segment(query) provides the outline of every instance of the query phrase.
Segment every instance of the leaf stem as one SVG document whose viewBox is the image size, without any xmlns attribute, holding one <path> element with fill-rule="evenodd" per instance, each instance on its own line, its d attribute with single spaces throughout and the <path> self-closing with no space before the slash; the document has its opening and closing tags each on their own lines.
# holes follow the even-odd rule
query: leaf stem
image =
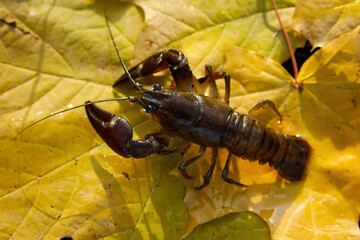
<svg viewBox="0 0 360 240">
<path fill-rule="evenodd" d="M 294 86 L 296 87 L 300 84 L 297 82 L 298 74 L 298 68 L 293 50 L 291 44 L 289 37 L 285 29 L 278 12 L 277 6 L 275 0 L 271 0 L 273 6 L 277 17 L 283 34 L 285 39 L 285 41 L 289 51 L 293 67 L 294 73 L 294 77 L 295 81 Z"/>
</svg>

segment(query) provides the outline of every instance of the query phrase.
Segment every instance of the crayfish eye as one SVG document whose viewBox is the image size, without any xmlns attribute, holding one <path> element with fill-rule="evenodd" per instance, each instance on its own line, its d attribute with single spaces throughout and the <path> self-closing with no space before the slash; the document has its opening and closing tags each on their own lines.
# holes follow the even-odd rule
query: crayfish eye
<svg viewBox="0 0 360 240">
<path fill-rule="evenodd" d="M 156 106 L 152 104 L 150 104 L 146 106 L 146 112 L 148 113 L 152 113 L 156 108 Z"/>
<path fill-rule="evenodd" d="M 159 84 L 155 84 L 154 87 L 154 91 L 158 91 L 161 90 L 161 85 Z"/>
</svg>

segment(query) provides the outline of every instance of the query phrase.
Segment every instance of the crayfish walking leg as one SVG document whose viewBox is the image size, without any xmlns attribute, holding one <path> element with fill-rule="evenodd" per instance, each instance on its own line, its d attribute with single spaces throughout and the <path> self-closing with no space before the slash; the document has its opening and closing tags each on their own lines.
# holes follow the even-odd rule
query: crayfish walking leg
<svg viewBox="0 0 360 240">
<path fill-rule="evenodd" d="M 210 179 L 211 179 L 216 162 L 218 154 L 218 152 L 217 148 L 212 148 L 212 155 L 210 167 L 208 171 L 207 172 L 204 177 L 204 181 L 202 185 L 198 187 L 195 187 L 195 189 L 199 190 L 206 186 L 210 183 Z"/>
<path fill-rule="evenodd" d="M 183 176 L 185 178 L 194 178 L 190 176 L 189 176 L 186 170 L 187 166 L 199 159 L 203 156 L 206 150 L 206 147 L 202 146 L 200 146 L 199 152 L 197 156 L 194 157 L 189 160 L 185 161 L 180 164 L 179 164 L 178 168 L 180 172 Z"/>
<path fill-rule="evenodd" d="M 230 163 L 232 154 L 230 151 L 229 154 L 227 158 L 225 166 L 222 173 L 222 177 L 225 182 L 232 184 L 234 184 L 241 187 L 247 187 L 247 185 L 245 185 L 236 181 L 232 179 L 228 178 L 228 174 L 229 168 Z"/>
<path fill-rule="evenodd" d="M 171 49 L 153 55 L 138 64 L 130 69 L 129 71 L 131 78 L 135 80 L 138 78 L 146 76 L 163 70 L 169 67 L 178 89 L 183 90 L 190 91 L 192 86 L 193 80 L 196 80 L 188 64 L 187 57 L 179 50 L 175 49 Z M 124 81 L 129 80 L 129 76 L 124 74 L 113 84 L 113 88 L 119 85 Z"/>
</svg>

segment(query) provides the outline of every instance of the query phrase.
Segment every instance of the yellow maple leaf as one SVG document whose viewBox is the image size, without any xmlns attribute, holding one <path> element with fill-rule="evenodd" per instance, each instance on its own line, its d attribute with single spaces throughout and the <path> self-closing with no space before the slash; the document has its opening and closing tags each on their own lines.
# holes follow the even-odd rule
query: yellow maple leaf
<svg viewBox="0 0 360 240">
<path fill-rule="evenodd" d="M 155 156 L 142 159 L 127 159 L 117 156 L 95 134 L 82 111 L 73 111 L 37 124 L 20 135 L 15 144 L 15 136 L 24 126 L 64 107 L 80 104 L 87 100 L 109 98 L 115 96 L 111 85 L 122 72 L 106 28 L 102 3 L 84 0 L 69 2 L 16 2 L 8 0 L 0 2 L 0 31 L 1 95 L 0 136 L 2 145 L 0 155 L 1 168 L 0 231 L 4 238 L 26 239 L 59 238 L 69 235 L 75 239 L 137 239 L 157 238 L 176 239 L 183 235 L 188 219 L 186 206 L 182 201 L 186 190 L 177 178 L 168 174 L 181 158 L 180 154 L 163 157 Z M 186 53 L 197 76 L 202 76 L 205 62 L 217 68 L 224 62 L 225 53 L 228 49 L 224 43 L 246 47 L 278 61 L 286 59 L 288 55 L 273 12 L 269 2 L 264 5 L 251 1 L 244 1 L 241 6 L 235 1 L 225 2 L 219 1 L 157 2 L 140 0 L 135 2 L 141 7 L 114 1 L 106 2 L 106 6 L 119 51 L 128 63 L 133 56 L 134 62 L 141 59 L 156 51 L 170 47 L 178 47 Z M 282 198 L 264 207 L 262 199 L 276 197 L 276 191 L 285 192 L 284 202 L 291 204 L 302 190 L 302 183 L 283 183 L 271 168 L 253 163 L 244 162 L 240 168 L 240 178 L 253 187 L 247 192 L 253 197 L 248 201 L 256 201 L 260 215 L 267 219 L 278 215 L 272 211 Z M 207 210 L 190 209 L 190 229 L 203 222 L 233 211 L 234 196 L 244 191 L 222 182 L 218 175 L 212 179 L 212 184 L 200 194 L 205 195 L 215 187 L 222 198 L 214 205 L 210 199 L 196 196 L 192 199 L 190 189 L 185 200 L 188 204 L 192 200 Z M 268 87 L 271 82 L 273 90 L 263 94 L 274 93 L 276 103 L 288 100 L 287 110 L 281 130 L 274 122 L 269 124 L 283 133 L 297 132 L 306 137 L 310 136 L 301 120 L 292 117 L 298 106 L 296 100 L 289 100 L 284 89 L 292 80 L 285 72 L 271 65 L 274 71 L 272 80 L 265 79 L 258 86 Z M 134 138 L 140 138 L 159 129 L 154 124 L 139 114 L 139 108 L 125 102 L 106 105 L 106 109 L 126 117 L 134 127 Z M 244 88 L 234 72 L 231 105 L 240 109 L 247 110 L 263 95 L 247 94 L 246 105 L 240 105 Z M 294 10 L 291 1 L 279 2 L 282 18 L 289 23 Z M 286 234 L 281 221 L 270 221 L 271 229 L 277 229 L 274 234 Z M 343 190 L 345 196 L 350 196 L 358 182 L 354 181 Z M 137 94 L 126 85 L 118 91 L 122 95 Z M 254 231 L 267 228 L 261 221 L 255 221 Z M 304 39 L 293 37 L 294 46 L 300 46 Z M 349 197 L 351 206 L 356 205 L 357 198 Z M 190 173 L 200 177 L 200 172 L 190 169 Z M 211 216 L 214 206 L 221 212 Z M 233 169 L 231 174 L 237 176 L 239 170 Z M 347 68 L 347 75 L 352 76 L 351 68 Z M 284 79 L 277 80 L 279 71 Z M 259 114 L 269 121 L 269 115 Z M 194 151 L 190 150 L 185 157 L 191 156 Z M 208 164 L 205 157 L 203 163 L 205 169 Z M 223 93 L 223 85 L 219 82 L 219 87 Z M 239 205 L 245 209 L 246 201 Z M 185 183 L 192 186 L 199 182 Z M 240 63 L 247 64 L 242 58 Z"/>
</svg>

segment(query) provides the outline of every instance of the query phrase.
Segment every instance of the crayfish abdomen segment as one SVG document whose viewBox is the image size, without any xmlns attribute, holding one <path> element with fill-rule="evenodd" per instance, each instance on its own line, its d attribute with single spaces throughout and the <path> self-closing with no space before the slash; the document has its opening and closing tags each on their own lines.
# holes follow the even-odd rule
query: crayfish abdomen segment
<svg viewBox="0 0 360 240">
<path fill-rule="evenodd" d="M 303 174 L 305 168 L 305 164 L 309 156 L 310 148 L 307 142 L 299 137 L 280 134 L 275 133 L 273 129 L 267 128 L 260 122 L 253 118 L 246 115 L 233 112 L 228 129 L 225 133 L 224 145 L 236 156 L 253 161 L 258 160 L 260 164 L 269 163 L 270 166 L 274 166 L 281 176 L 286 179 L 292 181 L 300 180 Z"/>
</svg>

